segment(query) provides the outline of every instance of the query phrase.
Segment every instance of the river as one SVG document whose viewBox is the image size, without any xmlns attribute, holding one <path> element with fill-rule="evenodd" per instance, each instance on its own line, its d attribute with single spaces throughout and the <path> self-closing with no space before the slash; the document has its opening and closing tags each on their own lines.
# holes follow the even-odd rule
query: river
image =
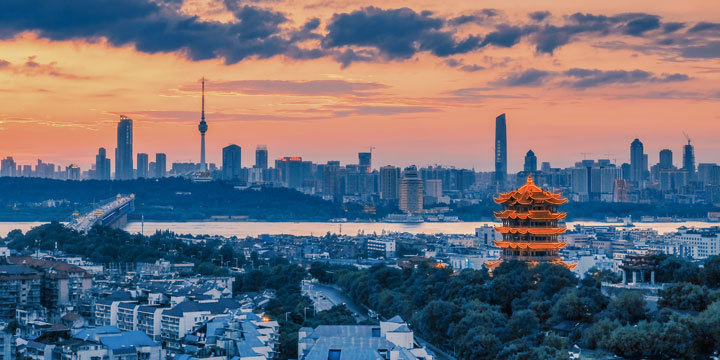
<svg viewBox="0 0 720 360">
<path fill-rule="evenodd" d="M 169 230 L 179 234 L 234 236 L 243 237 L 267 234 L 285 234 L 303 236 L 313 235 L 320 236 L 328 232 L 355 235 L 361 232 L 368 234 L 372 233 L 393 232 L 406 232 L 414 234 L 435 234 L 439 233 L 454 234 L 474 234 L 475 228 L 485 225 L 496 225 L 491 222 L 429 222 L 417 224 L 375 222 L 371 223 L 348 222 L 344 223 L 318 222 L 211 222 L 143 222 L 131 222 L 126 225 L 125 230 L 132 233 L 138 233 L 151 234 L 158 230 Z M 661 233 L 674 232 L 679 226 L 694 227 L 702 227 L 717 226 L 717 223 L 695 221 L 680 222 L 635 223 L 635 228 L 652 228 Z M 0 236 L 5 237 L 10 230 L 17 229 L 26 232 L 32 228 L 43 224 L 43 222 L 0 222 Z M 575 224 L 594 225 L 621 225 L 613 223 L 583 221 L 581 222 L 567 222 L 568 229 L 572 229 Z"/>
</svg>

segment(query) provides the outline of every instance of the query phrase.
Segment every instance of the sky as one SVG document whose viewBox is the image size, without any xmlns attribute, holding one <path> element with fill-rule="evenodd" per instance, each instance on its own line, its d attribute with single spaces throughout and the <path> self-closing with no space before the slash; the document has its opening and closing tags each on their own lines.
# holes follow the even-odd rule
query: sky
<svg viewBox="0 0 720 360">
<path fill-rule="evenodd" d="M 501 113 L 507 113 L 509 171 L 521 171 L 524 154 L 532 148 L 540 162 L 549 161 L 554 167 L 567 167 L 582 159 L 608 158 L 620 164 L 629 161 L 629 145 L 636 136 L 643 142 L 651 164 L 657 162 L 660 149 L 670 148 L 678 165 L 687 134 L 695 145 L 696 162 L 720 162 L 720 16 L 716 0 L 553 1 L 525 0 L 446 1 L 274 0 L 4 0 L 0 8 L 0 157 L 12 156 L 20 164 L 34 164 L 39 159 L 64 165 L 75 163 L 87 170 L 100 146 L 113 155 L 116 142 L 116 125 L 121 114 L 134 119 L 134 152 L 168 153 L 168 162 L 199 161 L 200 80 L 206 78 L 207 159 L 221 164 L 221 148 L 233 143 L 243 147 L 242 166 L 253 166 L 256 145 L 267 145 L 271 158 L 298 156 L 320 163 L 332 160 L 356 164 L 358 152 L 373 150 L 373 167 L 441 164 L 484 171 L 493 170 L 494 118 Z"/>
</svg>

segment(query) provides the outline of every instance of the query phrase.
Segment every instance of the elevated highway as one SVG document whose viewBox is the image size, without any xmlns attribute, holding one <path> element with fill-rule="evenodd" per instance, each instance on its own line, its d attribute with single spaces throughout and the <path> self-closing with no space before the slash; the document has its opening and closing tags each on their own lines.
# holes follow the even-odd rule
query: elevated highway
<svg viewBox="0 0 720 360">
<path fill-rule="evenodd" d="M 127 222 L 127 214 L 134 210 L 134 195 L 119 195 L 115 198 L 107 200 L 88 213 L 84 214 L 77 214 L 66 226 L 80 232 L 86 232 L 96 225 L 110 226 L 117 228 L 123 227 Z"/>
</svg>

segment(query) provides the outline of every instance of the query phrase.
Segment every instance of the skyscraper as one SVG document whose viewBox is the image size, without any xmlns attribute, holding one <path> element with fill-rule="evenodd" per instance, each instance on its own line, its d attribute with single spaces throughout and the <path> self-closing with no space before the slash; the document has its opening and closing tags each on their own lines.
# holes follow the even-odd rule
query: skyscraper
<svg viewBox="0 0 720 360">
<path fill-rule="evenodd" d="M 115 179 L 122 180 L 133 179 L 133 121 L 122 114 L 117 127 L 117 146 L 115 150 Z"/>
<path fill-rule="evenodd" d="M 372 153 L 370 152 L 359 152 L 358 155 L 359 163 L 358 161 L 359 167 L 359 171 L 365 173 L 369 173 L 372 171 L 371 168 L 371 161 Z"/>
<path fill-rule="evenodd" d="M 667 149 L 664 149 L 660 151 L 659 156 L 659 168 L 664 170 L 671 169 L 673 166 L 673 155 L 671 150 Z"/>
<path fill-rule="evenodd" d="M 204 77 L 202 80 L 202 101 L 201 120 L 198 126 L 198 130 L 200 131 L 201 135 L 201 146 L 200 169 L 201 172 L 207 172 L 207 165 L 205 159 L 205 134 L 208 129 L 208 126 L 205 120 L 205 114 L 204 109 L 205 105 L 204 96 Z"/>
<path fill-rule="evenodd" d="M 110 168 L 110 160 L 111 159 L 107 158 L 106 149 L 101 147 L 98 151 L 96 157 L 95 168 L 96 166 L 95 178 L 98 180 L 110 180 L 111 169 Z"/>
<path fill-rule="evenodd" d="M 162 153 L 156 153 L 155 168 L 155 172 L 154 176 L 157 178 L 161 178 L 166 176 L 167 166 L 167 159 L 166 154 Z"/>
<path fill-rule="evenodd" d="M 222 149 L 222 169 L 223 179 L 227 180 L 238 179 L 240 175 L 242 167 L 241 166 L 241 147 L 237 145 L 234 144 L 227 146 Z"/>
<path fill-rule="evenodd" d="M 256 149 L 256 159 L 254 167 L 257 168 L 263 169 L 267 169 L 268 167 L 268 151 L 265 145 L 258 145 Z"/>
<path fill-rule="evenodd" d="M 504 113 L 496 117 L 495 150 L 495 177 L 496 183 L 501 184 L 505 182 L 507 171 L 507 144 L 506 121 L 506 117 Z"/>
<path fill-rule="evenodd" d="M 537 158 L 532 150 L 529 150 L 526 155 L 524 161 L 524 172 L 528 174 L 537 172 Z"/>
<path fill-rule="evenodd" d="M 137 178 L 148 178 L 149 176 L 149 158 L 148 154 L 144 153 L 138 153 L 137 156 L 137 170 L 136 172 Z"/>
<path fill-rule="evenodd" d="M 400 181 L 399 190 L 399 209 L 404 212 L 413 214 L 417 214 L 423 212 L 423 198 L 424 194 L 423 185 L 423 180 L 419 175 L 416 166 L 410 166 L 404 170 L 402 178 Z"/>
<path fill-rule="evenodd" d="M 683 148 L 683 170 L 687 172 L 689 179 L 694 179 L 695 171 L 695 166 L 694 147 L 691 145 L 689 137 L 688 142 Z"/>
<path fill-rule="evenodd" d="M 387 165 L 380 168 L 379 175 L 380 179 L 379 188 L 379 194 L 381 199 L 392 202 L 397 201 L 398 197 L 398 192 L 400 173 L 400 169 L 396 167 Z"/>
<path fill-rule="evenodd" d="M 643 145 L 641 141 L 637 138 L 631 143 L 631 147 L 630 180 L 640 183 L 644 180 L 644 176 L 647 169 L 647 165 L 645 157 Z"/>
</svg>

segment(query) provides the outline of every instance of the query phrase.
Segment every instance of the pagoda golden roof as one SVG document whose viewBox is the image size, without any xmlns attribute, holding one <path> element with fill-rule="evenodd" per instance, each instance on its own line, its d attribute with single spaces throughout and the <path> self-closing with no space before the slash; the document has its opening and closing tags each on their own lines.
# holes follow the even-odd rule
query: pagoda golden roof
<svg viewBox="0 0 720 360">
<path fill-rule="evenodd" d="M 494 242 L 496 246 L 501 248 L 508 249 L 517 249 L 540 250 L 559 250 L 565 247 L 568 244 L 565 242 L 525 242 L 505 241 L 502 240 Z"/>
<path fill-rule="evenodd" d="M 495 230 L 502 234 L 520 234 L 543 235 L 559 235 L 566 232 L 568 230 L 564 227 L 515 227 L 495 226 Z"/>
<path fill-rule="evenodd" d="M 524 213 L 509 209 L 504 211 L 494 212 L 494 215 L 498 218 L 503 220 L 510 219 L 519 219 L 524 220 L 528 219 L 535 220 L 560 220 L 565 218 L 567 214 L 558 212 L 552 212 L 549 210 L 531 210 Z"/>
<path fill-rule="evenodd" d="M 515 190 L 505 193 L 500 193 L 499 197 L 495 197 L 494 200 L 497 204 L 514 205 L 518 204 L 523 205 L 529 205 L 533 203 L 547 203 L 553 205 L 560 205 L 565 203 L 567 199 L 561 197 L 561 193 L 554 193 L 542 189 L 533 183 L 532 176 L 528 176 L 526 184 Z"/>
<path fill-rule="evenodd" d="M 576 268 L 579 264 L 574 264 L 568 263 L 560 259 L 556 259 L 548 263 L 555 265 L 567 267 L 568 270 L 572 270 Z M 500 265 L 504 261 L 501 259 L 489 261 L 484 263 L 485 267 L 492 271 Z M 531 267 L 537 266 L 540 263 L 537 261 L 529 261 L 528 264 Z"/>
</svg>

